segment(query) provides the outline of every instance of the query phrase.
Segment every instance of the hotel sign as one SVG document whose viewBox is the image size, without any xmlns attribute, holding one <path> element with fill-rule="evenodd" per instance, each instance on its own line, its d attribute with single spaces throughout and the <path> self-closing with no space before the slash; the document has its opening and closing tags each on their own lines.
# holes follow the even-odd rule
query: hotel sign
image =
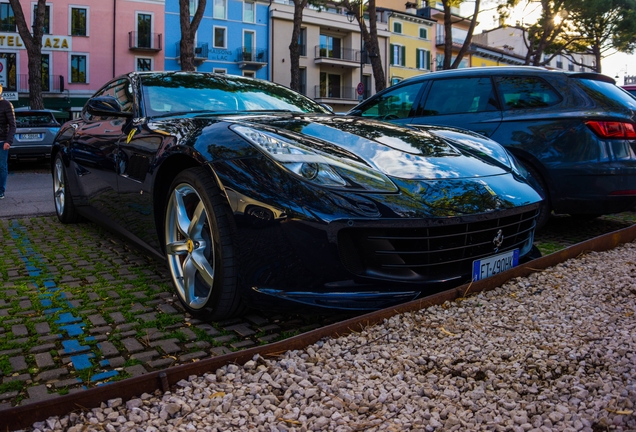
<svg viewBox="0 0 636 432">
<path fill-rule="evenodd" d="M 51 35 L 45 34 L 42 38 L 42 50 L 67 51 L 71 51 L 72 47 L 72 38 L 68 36 Z M 0 49 L 26 49 L 22 39 L 18 33 L 0 33 Z"/>
</svg>

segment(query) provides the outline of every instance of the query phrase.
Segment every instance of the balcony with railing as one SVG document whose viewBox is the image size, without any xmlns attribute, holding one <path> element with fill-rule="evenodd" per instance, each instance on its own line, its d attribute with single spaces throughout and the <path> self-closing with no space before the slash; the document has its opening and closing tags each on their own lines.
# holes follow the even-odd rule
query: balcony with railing
<svg viewBox="0 0 636 432">
<path fill-rule="evenodd" d="M 315 85 L 314 97 L 317 101 L 326 100 L 353 101 L 351 102 L 357 103 L 358 99 L 358 95 L 355 87 L 336 86 L 328 85 Z"/>
<path fill-rule="evenodd" d="M 347 68 L 360 68 L 360 61 L 362 54 L 360 50 L 345 48 L 336 49 L 325 45 L 317 45 L 315 48 L 315 63 L 320 64 L 324 64 L 340 66 Z"/>
<path fill-rule="evenodd" d="M 268 55 L 267 50 L 263 49 L 256 49 L 249 47 L 241 47 L 236 50 L 236 61 L 240 69 L 259 69 L 267 65 L 268 59 Z"/>
<path fill-rule="evenodd" d="M 162 34 L 154 33 L 149 33 L 132 31 L 128 33 L 129 39 L 129 50 L 136 51 L 151 51 L 157 52 L 162 50 Z"/>
<path fill-rule="evenodd" d="M 194 60 L 195 64 L 199 64 L 203 62 L 209 58 L 209 45 L 205 42 L 194 47 Z M 180 44 L 178 41 L 176 44 L 176 52 L 177 62 L 180 62 Z"/>
<path fill-rule="evenodd" d="M 42 82 L 42 92 L 60 93 L 64 92 L 64 76 L 60 75 L 55 75 L 48 77 L 43 77 Z M 16 77 L 16 88 L 18 92 L 24 93 L 29 92 L 29 74 L 18 74 Z M 4 88 L 8 91 L 11 90 L 11 86 L 9 85 Z"/>
</svg>

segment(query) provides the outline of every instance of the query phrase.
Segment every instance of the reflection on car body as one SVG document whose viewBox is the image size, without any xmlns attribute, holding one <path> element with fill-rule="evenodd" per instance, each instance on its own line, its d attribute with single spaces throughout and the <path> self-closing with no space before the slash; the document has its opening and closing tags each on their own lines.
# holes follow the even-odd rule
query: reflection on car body
<svg viewBox="0 0 636 432">
<path fill-rule="evenodd" d="M 435 124 L 465 128 L 491 138 L 511 151 L 527 168 L 543 189 L 545 198 L 538 226 L 546 222 L 551 212 L 589 217 L 625 211 L 636 203 L 636 100 L 616 86 L 613 79 L 600 74 L 554 71 L 533 67 L 485 67 L 441 71 L 410 78 L 373 96 L 352 109 L 348 114 L 368 118 L 385 120 L 404 125 L 418 126 Z"/>
<path fill-rule="evenodd" d="M 542 198 L 527 180 L 527 173 L 503 147 L 477 134 L 439 126 L 417 130 L 371 120 L 336 116 L 306 97 L 270 82 L 226 75 L 178 72 L 137 72 L 113 79 L 88 101 L 79 118 L 63 126 L 55 142 L 53 158 L 54 195 L 58 218 L 65 223 L 77 222 L 81 215 L 107 225 L 167 262 L 177 294 L 187 310 L 198 317 L 221 319 L 240 313 L 246 305 L 261 307 L 290 303 L 349 309 L 374 309 L 403 302 L 438 289 L 455 286 L 471 279 L 473 263 L 499 253 L 517 253 L 521 261 L 532 258 L 535 220 Z M 232 103 L 210 103 L 222 99 Z"/>
</svg>

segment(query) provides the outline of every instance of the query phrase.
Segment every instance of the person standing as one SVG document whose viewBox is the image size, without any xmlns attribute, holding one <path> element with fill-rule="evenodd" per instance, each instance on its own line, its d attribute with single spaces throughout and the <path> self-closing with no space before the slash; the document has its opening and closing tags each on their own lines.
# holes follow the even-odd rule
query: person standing
<svg viewBox="0 0 636 432">
<path fill-rule="evenodd" d="M 3 90 L 2 83 L 0 83 L 0 199 L 4 199 L 5 192 L 8 173 L 8 159 L 9 149 L 13 143 L 16 127 L 14 109 L 12 103 L 1 96 Z"/>
</svg>

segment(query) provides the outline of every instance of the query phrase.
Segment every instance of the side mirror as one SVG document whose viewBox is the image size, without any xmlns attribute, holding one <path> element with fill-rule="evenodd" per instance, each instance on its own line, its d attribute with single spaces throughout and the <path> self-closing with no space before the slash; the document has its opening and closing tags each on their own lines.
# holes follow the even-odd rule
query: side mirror
<svg viewBox="0 0 636 432">
<path fill-rule="evenodd" d="M 132 117 L 132 112 L 128 112 L 122 111 L 120 106 L 116 99 L 112 96 L 97 96 L 88 100 L 87 105 L 87 110 L 89 114 L 97 116 L 116 117 Z"/>
</svg>

